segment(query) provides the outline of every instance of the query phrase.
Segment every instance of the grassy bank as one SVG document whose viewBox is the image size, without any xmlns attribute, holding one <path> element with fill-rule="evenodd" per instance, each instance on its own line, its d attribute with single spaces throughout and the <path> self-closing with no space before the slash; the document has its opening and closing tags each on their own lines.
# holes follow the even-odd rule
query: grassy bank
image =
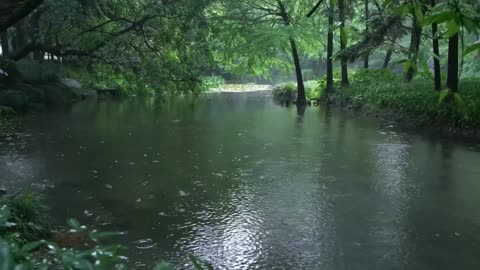
<svg viewBox="0 0 480 270">
<path fill-rule="evenodd" d="M 458 93 L 452 93 L 447 89 L 440 91 L 433 91 L 433 79 L 426 77 L 419 77 L 410 82 L 405 82 L 403 78 L 386 70 L 363 70 L 352 75 L 350 87 L 339 87 L 335 93 L 329 97 L 329 100 L 339 104 L 347 104 L 351 105 L 355 108 L 364 108 L 370 110 L 381 110 L 385 109 L 392 110 L 410 115 L 428 124 L 437 125 L 448 126 L 452 128 L 466 128 L 473 129 L 480 128 L 480 91 L 478 87 L 480 83 L 480 79 L 465 79 L 460 82 L 460 89 Z"/>
<path fill-rule="evenodd" d="M 441 126 L 454 129 L 480 129 L 480 79 L 464 79 L 460 81 L 460 88 L 458 93 L 452 93 L 448 90 L 438 91 L 433 90 L 433 80 L 428 74 L 417 76 L 412 82 L 405 82 L 403 77 L 384 69 L 372 70 L 361 70 L 350 74 L 350 87 L 341 87 L 339 74 L 335 74 L 334 81 L 336 90 L 327 97 L 324 91 L 326 84 L 326 77 L 321 78 L 314 84 L 310 83 L 306 84 L 306 90 L 307 98 L 323 100 L 328 103 L 363 111 L 372 112 L 379 112 L 386 111 L 393 112 L 400 116 L 406 116 L 414 122 L 434 126 Z M 274 90 L 274 99 L 279 102 L 287 100 L 292 101 L 296 99 L 296 87 L 294 83 L 278 85 Z"/>
</svg>

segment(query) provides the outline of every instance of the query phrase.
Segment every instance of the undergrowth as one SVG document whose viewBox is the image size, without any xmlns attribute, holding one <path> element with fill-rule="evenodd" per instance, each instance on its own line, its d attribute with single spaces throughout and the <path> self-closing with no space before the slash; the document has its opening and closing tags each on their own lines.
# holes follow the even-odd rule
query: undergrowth
<svg viewBox="0 0 480 270">
<path fill-rule="evenodd" d="M 451 125 L 457 127 L 480 127 L 480 92 L 477 86 L 480 82 L 480 79 L 467 79 L 460 81 L 460 87 L 458 93 L 453 93 L 446 89 L 440 92 L 433 90 L 433 80 L 429 79 L 424 76 L 420 76 L 410 82 L 404 82 L 403 78 L 385 69 L 378 70 L 361 70 L 350 76 L 351 82 L 350 87 L 338 88 L 336 92 L 332 98 L 344 102 L 351 103 L 357 106 L 368 106 L 381 109 L 392 109 L 424 117 L 431 120 L 434 123 L 442 123 Z"/>
</svg>

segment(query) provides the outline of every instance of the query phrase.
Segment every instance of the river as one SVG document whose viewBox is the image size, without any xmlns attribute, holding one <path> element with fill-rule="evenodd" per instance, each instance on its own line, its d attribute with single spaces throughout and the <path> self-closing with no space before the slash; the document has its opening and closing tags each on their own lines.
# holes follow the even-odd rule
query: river
<svg viewBox="0 0 480 270">
<path fill-rule="evenodd" d="M 164 103 L 151 99 L 129 99 L 118 101 L 92 101 L 77 104 L 69 110 L 27 115 L 14 124 L 1 123 L 0 130 L 0 184 L 14 191 L 30 185 L 44 194 L 55 224 L 64 224 L 69 217 L 77 217 L 83 224 L 100 229 L 127 232 L 117 240 L 128 248 L 129 263 L 132 269 L 146 269 L 159 259 L 177 264 L 180 269 L 192 269 L 187 256 L 191 254 L 210 262 L 218 269 L 480 269 L 480 145 L 462 142 L 425 133 L 402 130 L 393 123 L 360 117 L 350 112 L 319 107 L 308 107 L 303 117 L 298 117 L 296 109 L 274 105 L 268 92 L 211 94 L 195 99 L 184 98 Z"/>
</svg>

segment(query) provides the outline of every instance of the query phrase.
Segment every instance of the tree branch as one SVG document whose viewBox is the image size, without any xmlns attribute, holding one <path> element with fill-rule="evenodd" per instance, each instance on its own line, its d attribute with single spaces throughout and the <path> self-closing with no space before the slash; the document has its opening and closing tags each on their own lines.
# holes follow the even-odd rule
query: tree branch
<svg viewBox="0 0 480 270">
<path fill-rule="evenodd" d="M 319 0 L 315 6 L 313 8 L 307 15 L 308 18 L 312 16 L 317 10 L 323 2 L 325 0 Z"/>
<path fill-rule="evenodd" d="M 0 32 L 3 32 L 20 20 L 28 15 L 36 9 L 44 0 L 0 0 Z"/>
</svg>

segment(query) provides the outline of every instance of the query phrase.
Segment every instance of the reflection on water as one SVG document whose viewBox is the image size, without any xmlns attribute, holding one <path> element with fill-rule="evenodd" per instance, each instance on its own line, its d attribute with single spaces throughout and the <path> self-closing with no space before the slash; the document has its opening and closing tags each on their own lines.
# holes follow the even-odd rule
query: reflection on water
<svg viewBox="0 0 480 270">
<path fill-rule="evenodd" d="M 15 190 L 30 184 L 44 192 L 57 223 L 63 223 L 68 217 L 79 217 L 82 222 L 99 228 L 126 231 L 127 235 L 119 241 L 129 248 L 130 264 L 138 269 L 148 268 L 155 260 L 166 260 L 176 263 L 180 269 L 192 269 L 186 255 L 192 254 L 211 262 L 219 269 L 478 269 L 480 265 L 477 252 L 480 241 L 479 146 L 459 144 L 417 134 L 408 134 L 390 125 L 357 118 L 347 113 L 320 108 L 283 108 L 273 105 L 270 98 L 263 93 L 244 94 L 217 94 L 194 100 L 184 99 L 161 103 L 151 99 L 138 99 L 84 103 L 76 105 L 70 112 L 26 116 L 18 126 L 0 124 L 0 184 Z"/>
</svg>

